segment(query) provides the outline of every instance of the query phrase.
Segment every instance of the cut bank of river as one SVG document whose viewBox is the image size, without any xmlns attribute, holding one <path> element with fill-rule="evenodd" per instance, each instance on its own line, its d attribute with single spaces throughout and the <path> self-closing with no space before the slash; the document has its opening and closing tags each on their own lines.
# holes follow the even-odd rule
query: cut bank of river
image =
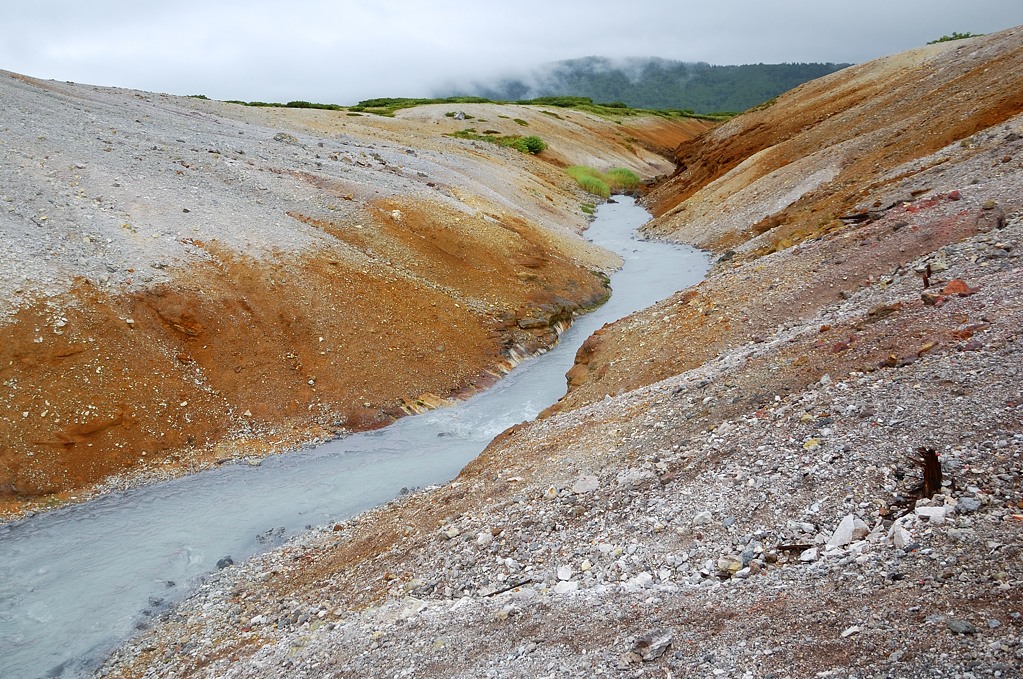
<svg viewBox="0 0 1023 679">
<path fill-rule="evenodd" d="M 360 434 L 264 461 L 258 466 L 235 464 L 168 482 L 114 494 L 0 527 L 0 676 L 9 679 L 44 677 L 76 677 L 89 674 L 116 643 L 131 635 L 149 617 L 186 595 L 193 581 L 216 568 L 218 560 L 229 554 L 236 561 L 277 546 L 286 537 L 309 527 L 348 517 L 394 498 L 402 488 L 448 482 L 500 432 L 533 416 L 565 394 L 565 375 L 579 346 L 594 330 L 700 281 L 708 268 L 708 258 L 691 248 L 638 240 L 633 234 L 650 216 L 630 198 L 621 198 L 601 207 L 586 236 L 622 256 L 626 264 L 612 278 L 613 297 L 601 308 L 576 320 L 553 351 L 524 363 L 486 392 L 454 406 L 403 419 L 382 430 Z"/>
</svg>

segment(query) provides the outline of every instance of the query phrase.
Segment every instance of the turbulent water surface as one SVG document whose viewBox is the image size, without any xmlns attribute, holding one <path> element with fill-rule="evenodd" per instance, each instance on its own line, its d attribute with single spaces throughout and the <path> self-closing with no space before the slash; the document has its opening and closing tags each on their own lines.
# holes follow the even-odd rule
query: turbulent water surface
<svg viewBox="0 0 1023 679">
<path fill-rule="evenodd" d="M 565 393 L 565 377 L 580 343 L 596 329 L 701 280 L 707 268 L 706 256 L 689 248 L 636 240 L 634 232 L 649 216 L 629 198 L 620 198 L 618 203 L 602 206 L 587 236 L 597 243 L 622 255 L 626 264 L 612 279 L 613 297 L 603 307 L 576 320 L 553 351 L 525 363 L 486 392 L 455 406 L 400 420 L 392 426 L 265 461 L 259 466 L 230 465 L 200 474 L 102 498 L 0 528 L 0 678 L 75 677 L 89 673 L 113 646 L 174 601 L 184 596 L 196 579 L 216 568 L 220 558 L 244 559 L 271 547 L 304 528 L 344 518 L 393 498 L 404 488 L 446 482 L 481 451 L 493 437 L 511 425 L 530 419 Z"/>
</svg>

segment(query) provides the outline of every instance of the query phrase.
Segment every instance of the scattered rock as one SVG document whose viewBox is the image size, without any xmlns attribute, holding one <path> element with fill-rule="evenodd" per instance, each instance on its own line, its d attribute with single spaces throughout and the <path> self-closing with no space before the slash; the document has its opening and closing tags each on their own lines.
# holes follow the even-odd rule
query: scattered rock
<svg viewBox="0 0 1023 679">
<path fill-rule="evenodd" d="M 644 662 L 650 662 L 659 659 L 671 645 L 673 640 L 673 633 L 662 630 L 656 630 L 644 635 L 636 640 L 630 651 L 637 656 Z"/>
<path fill-rule="evenodd" d="M 725 577 L 730 577 L 743 568 L 743 563 L 741 557 L 735 555 L 729 554 L 718 559 L 717 564 L 718 571 Z"/>
<path fill-rule="evenodd" d="M 972 635 L 976 634 L 978 630 L 976 628 L 970 621 L 962 619 L 956 619 L 947 621 L 947 626 L 953 633 L 965 635 Z"/>
<path fill-rule="evenodd" d="M 279 132 L 272 137 L 276 141 L 288 144 L 295 145 L 300 145 L 299 139 L 293 135 L 283 132 Z"/>
</svg>

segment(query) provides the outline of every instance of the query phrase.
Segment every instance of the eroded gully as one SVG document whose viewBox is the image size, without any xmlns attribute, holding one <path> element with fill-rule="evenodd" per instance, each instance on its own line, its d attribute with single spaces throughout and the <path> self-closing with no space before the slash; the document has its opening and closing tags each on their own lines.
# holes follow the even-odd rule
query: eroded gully
<svg viewBox="0 0 1023 679">
<path fill-rule="evenodd" d="M 639 240 L 633 234 L 650 216 L 629 198 L 619 198 L 617 203 L 602 206 L 586 237 L 624 257 L 625 265 L 612 279 L 613 296 L 602 308 L 578 318 L 551 352 L 526 362 L 486 392 L 460 404 L 402 420 L 382 430 L 357 435 L 263 461 L 259 466 L 235 464 L 176 480 L 114 494 L 0 527 L 0 677 L 12 678 L 87 676 L 113 647 L 186 594 L 197 579 L 216 568 L 219 560 L 228 555 L 237 561 L 272 548 L 303 529 L 349 517 L 395 497 L 403 489 L 447 482 L 505 428 L 531 418 L 565 393 L 565 373 L 571 366 L 578 346 L 595 330 L 701 280 L 709 264 L 704 254 L 689 248 Z"/>
</svg>

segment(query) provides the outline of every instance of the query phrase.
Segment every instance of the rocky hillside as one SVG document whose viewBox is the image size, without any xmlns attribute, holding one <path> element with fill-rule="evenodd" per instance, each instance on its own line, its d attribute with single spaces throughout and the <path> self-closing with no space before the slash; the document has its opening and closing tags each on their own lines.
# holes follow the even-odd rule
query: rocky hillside
<svg viewBox="0 0 1023 679">
<path fill-rule="evenodd" d="M 542 107 L 458 106 L 464 117 L 442 105 L 406 110 L 391 118 L 332 111 L 266 108 L 38 80 L 0 71 L 0 235 L 0 395 L 0 508 L 11 511 L 51 506 L 91 491 L 193 471 L 229 459 L 278 452 L 308 441 L 378 426 L 489 384 L 525 355 L 555 340 L 552 324 L 602 300 L 607 290 L 595 271 L 613 268 L 617 260 L 577 236 L 588 222 L 580 204 L 590 201 L 561 170 L 567 165 L 626 166 L 647 178 L 672 172 L 671 148 L 709 127 L 705 122 L 642 116 L 617 121 Z M 550 146 L 536 157 L 494 144 L 445 136 L 470 126 L 497 135 L 539 134 Z"/>
<path fill-rule="evenodd" d="M 568 396 L 544 417 L 506 432 L 454 481 L 298 539 L 274 553 L 219 573 L 106 665 L 104 676 L 702 677 L 807 676 L 1019 676 L 1023 660 L 1023 378 L 1023 262 L 1023 28 L 893 56 L 818 80 L 678 148 L 678 173 L 650 197 L 659 215 L 649 231 L 717 250 L 722 256 L 706 282 L 599 332 L 579 353 Z"/>
</svg>

